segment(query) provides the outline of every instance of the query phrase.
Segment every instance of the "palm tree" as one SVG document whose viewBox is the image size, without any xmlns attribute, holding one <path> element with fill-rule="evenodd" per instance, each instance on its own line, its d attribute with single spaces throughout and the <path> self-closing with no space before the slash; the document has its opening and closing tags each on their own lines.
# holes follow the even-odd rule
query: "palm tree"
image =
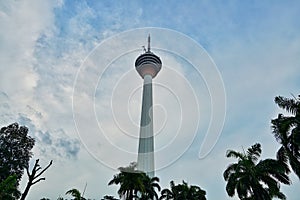
<svg viewBox="0 0 300 200">
<path fill-rule="evenodd" d="M 80 194 L 79 190 L 75 189 L 71 189 L 67 191 L 66 194 L 69 194 L 73 196 L 74 198 L 74 200 L 85 200 L 85 198 L 81 197 L 81 192 Z"/>
<path fill-rule="evenodd" d="M 279 114 L 277 118 L 271 121 L 272 125 L 273 133 L 276 139 L 281 145 L 281 146 L 277 152 L 277 159 L 285 163 L 289 162 L 292 169 L 300 180 L 300 94 L 297 99 L 290 99 L 279 96 L 275 98 L 275 102 L 279 107 L 292 114 L 294 116 L 284 116 L 283 114 Z"/>
<path fill-rule="evenodd" d="M 270 200 L 274 197 L 281 199 L 286 199 L 285 195 L 280 192 L 280 187 L 279 182 L 286 184 L 290 184 L 290 180 L 287 174 L 289 170 L 286 164 L 280 161 L 272 159 L 268 159 L 257 161 L 261 153 L 261 145 L 257 143 L 247 149 L 246 153 L 242 153 L 231 150 L 227 151 L 226 157 L 231 157 L 239 159 L 237 163 L 230 164 L 223 174 L 225 181 L 227 181 L 226 190 L 228 195 L 232 197 L 237 192 L 239 198 L 242 199 L 269 200 Z"/>
<path fill-rule="evenodd" d="M 189 186 L 184 180 L 182 184 L 175 185 L 173 180 L 172 182 L 171 180 L 170 185 L 171 190 L 167 189 L 162 190 L 160 199 L 158 200 L 206 200 L 206 192 L 199 187 L 194 185 L 190 186 Z"/>
<path fill-rule="evenodd" d="M 148 176 L 146 174 L 143 180 L 143 183 L 145 188 L 145 192 L 142 195 L 140 199 L 141 200 L 149 200 L 158 199 L 158 195 L 156 191 L 156 188 L 159 192 L 161 188 L 158 183 L 159 182 L 159 178 L 157 177 L 153 177 L 151 178 Z"/>
<path fill-rule="evenodd" d="M 136 170 L 136 163 L 132 163 L 127 167 L 119 167 L 120 173 L 116 175 L 115 174 L 112 180 L 108 183 L 108 185 L 117 184 L 115 185 L 120 185 L 120 187 L 118 191 L 120 198 L 123 197 L 127 200 L 131 200 L 135 198 L 137 198 L 137 194 L 139 193 L 141 194 L 145 192 L 145 187 L 143 184 L 144 177 L 146 176 L 145 173 L 139 172 L 141 171 Z"/>
</svg>

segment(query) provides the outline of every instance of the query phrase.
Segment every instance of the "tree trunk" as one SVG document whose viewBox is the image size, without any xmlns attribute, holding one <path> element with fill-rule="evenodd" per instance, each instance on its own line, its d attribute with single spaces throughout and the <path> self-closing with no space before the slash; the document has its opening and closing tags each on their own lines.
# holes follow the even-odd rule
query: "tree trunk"
<svg viewBox="0 0 300 200">
<path fill-rule="evenodd" d="M 21 196 L 20 200 L 25 200 L 25 198 L 27 195 L 32 184 L 32 180 L 29 180 L 24 191 Z"/>
</svg>

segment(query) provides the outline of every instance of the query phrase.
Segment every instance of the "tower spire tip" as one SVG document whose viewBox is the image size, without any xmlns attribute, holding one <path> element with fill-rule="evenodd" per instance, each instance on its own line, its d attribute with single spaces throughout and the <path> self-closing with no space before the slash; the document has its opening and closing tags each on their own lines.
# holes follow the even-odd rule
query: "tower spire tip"
<svg viewBox="0 0 300 200">
<path fill-rule="evenodd" d="M 148 52 L 150 52 L 150 33 L 148 36 Z"/>
</svg>

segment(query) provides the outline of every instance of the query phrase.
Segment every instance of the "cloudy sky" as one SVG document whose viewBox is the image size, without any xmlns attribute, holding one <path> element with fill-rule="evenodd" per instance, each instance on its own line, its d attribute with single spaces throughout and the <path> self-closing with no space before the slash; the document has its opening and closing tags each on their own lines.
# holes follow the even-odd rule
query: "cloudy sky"
<svg viewBox="0 0 300 200">
<path fill-rule="evenodd" d="M 257 142 L 261 143 L 263 149 L 262 158 L 274 158 L 276 151 L 279 147 L 271 133 L 270 122 L 281 110 L 276 107 L 273 100 L 276 95 L 289 97 L 299 94 L 300 76 L 300 29 L 299 22 L 300 14 L 298 1 L 190 1 L 183 2 L 167 1 L 74 1 L 68 0 L 50 1 L 1 1 L 0 6 L 0 115 L 0 126 L 6 126 L 15 121 L 30 128 L 30 133 L 36 140 L 33 160 L 39 158 L 43 167 L 52 159 L 54 164 L 45 174 L 46 180 L 34 186 L 29 193 L 28 199 L 67 197 L 63 193 L 72 188 L 78 188 L 82 193 L 86 184 L 85 197 L 99 199 L 105 195 L 116 195 L 117 186 L 107 186 L 113 175 L 117 173 L 117 168 L 136 160 L 137 153 L 142 80 L 134 70 L 134 61 L 142 53 L 148 34 L 152 36 L 152 50 L 162 59 L 163 68 L 154 81 L 154 116 L 156 152 L 156 174 L 160 179 L 161 187 L 168 187 L 169 181 L 173 180 L 177 183 L 184 180 L 191 184 L 199 185 L 207 192 L 207 199 L 228 199 L 222 174 L 230 162 L 235 160 L 225 158 L 226 149 L 233 149 L 242 151 Z M 298 196 L 299 180 L 291 174 L 293 183 L 290 187 L 282 186 L 282 190 L 290 200 L 296 200 Z M 23 190 L 27 179 L 23 179 L 21 186 Z"/>
</svg>

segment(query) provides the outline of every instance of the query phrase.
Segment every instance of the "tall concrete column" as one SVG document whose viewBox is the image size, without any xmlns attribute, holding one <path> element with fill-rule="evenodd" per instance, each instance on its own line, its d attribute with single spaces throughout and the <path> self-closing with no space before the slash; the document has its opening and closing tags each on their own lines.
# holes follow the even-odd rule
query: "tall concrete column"
<svg viewBox="0 0 300 200">
<path fill-rule="evenodd" d="M 140 126 L 140 132 L 139 143 L 138 156 L 137 169 L 146 172 L 147 176 L 153 177 L 154 175 L 154 150 L 153 127 L 153 112 L 152 105 L 153 107 L 152 86 L 152 76 L 150 75 L 145 75 L 144 78 L 143 90 L 142 107 Z"/>
<path fill-rule="evenodd" d="M 155 169 L 154 166 L 154 146 L 153 123 L 153 112 L 152 108 L 153 104 L 152 89 L 152 78 L 155 78 L 158 73 L 161 69 L 162 63 L 159 57 L 155 55 L 155 54 L 151 52 L 150 43 L 150 34 L 148 37 L 148 47 L 143 54 L 139 56 L 136 60 L 135 65 L 137 71 L 144 80 L 143 88 L 142 107 L 140 126 L 140 134 L 139 141 L 138 154 L 137 169 L 146 173 L 148 176 L 153 177 Z"/>
</svg>

